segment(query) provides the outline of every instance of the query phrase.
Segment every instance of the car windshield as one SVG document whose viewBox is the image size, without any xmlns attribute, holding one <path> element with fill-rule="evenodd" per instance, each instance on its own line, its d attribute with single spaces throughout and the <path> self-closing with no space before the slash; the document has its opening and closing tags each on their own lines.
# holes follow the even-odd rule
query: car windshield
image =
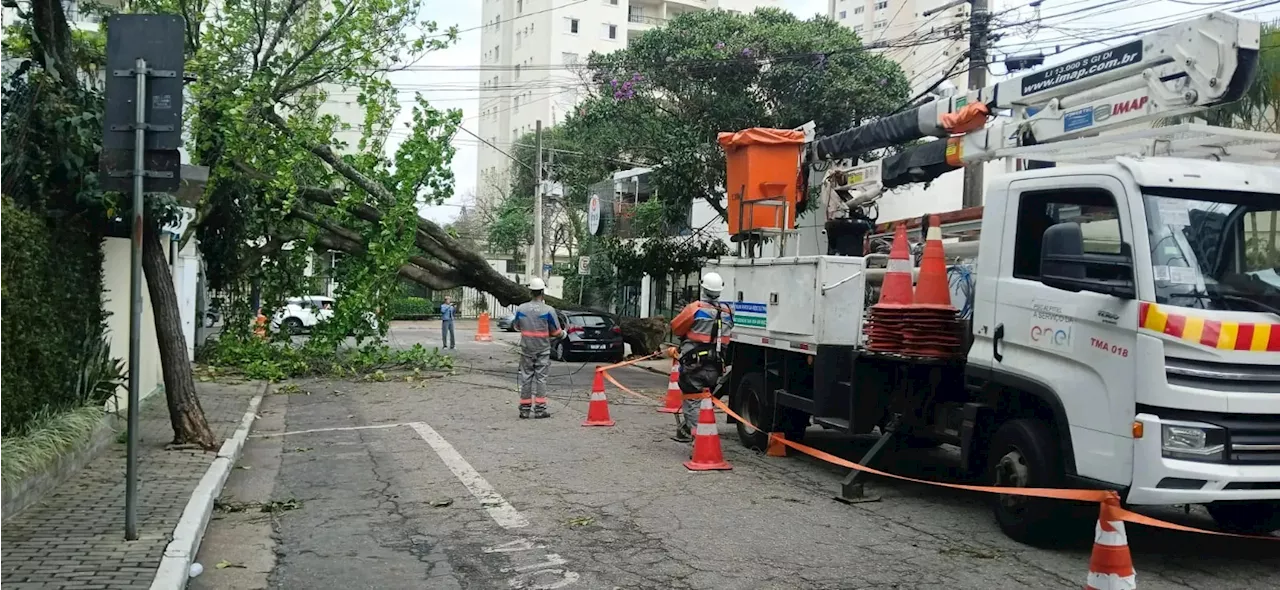
<svg viewBox="0 0 1280 590">
<path fill-rule="evenodd" d="M 567 318 L 569 325 L 576 326 L 580 326 L 586 328 L 606 328 L 611 326 L 609 319 L 603 316 L 593 315 L 574 315 Z"/>
<path fill-rule="evenodd" d="M 1148 189 L 1144 195 L 1157 302 L 1178 306 L 1218 310 L 1265 312 L 1280 315 L 1280 195 L 1191 189 Z"/>
</svg>

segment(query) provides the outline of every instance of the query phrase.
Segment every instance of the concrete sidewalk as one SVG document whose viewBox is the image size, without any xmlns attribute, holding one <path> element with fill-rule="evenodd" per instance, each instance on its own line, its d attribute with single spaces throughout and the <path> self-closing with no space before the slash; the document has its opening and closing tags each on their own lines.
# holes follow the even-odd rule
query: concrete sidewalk
<svg viewBox="0 0 1280 590">
<path fill-rule="evenodd" d="M 4 524 L 0 573 L 0 581 L 6 589 L 150 589 L 167 546 L 194 490 L 217 454 L 198 450 L 165 450 L 173 437 L 163 393 L 143 402 L 140 425 L 138 520 L 139 540 L 124 541 L 124 522 L 126 445 L 114 442 L 80 471 L 37 504 Z M 240 423 L 252 399 L 263 390 L 263 384 L 251 382 L 238 384 L 197 383 L 198 395 L 210 425 L 221 441 L 231 436 Z"/>
</svg>

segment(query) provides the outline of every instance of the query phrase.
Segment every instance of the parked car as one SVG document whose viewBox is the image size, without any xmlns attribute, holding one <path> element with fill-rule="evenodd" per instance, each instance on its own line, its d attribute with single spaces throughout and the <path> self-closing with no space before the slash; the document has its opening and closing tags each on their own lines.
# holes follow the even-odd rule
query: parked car
<svg viewBox="0 0 1280 590">
<path fill-rule="evenodd" d="M 577 312 L 563 311 L 558 313 L 559 322 L 565 333 L 553 343 L 552 356 L 555 360 L 568 361 L 581 357 L 600 358 L 613 362 L 621 361 L 624 356 L 625 347 L 620 327 L 610 317 L 592 312 Z"/>
<path fill-rule="evenodd" d="M 272 330 L 285 330 L 292 334 L 298 334 L 308 331 L 321 321 L 326 320 L 332 317 L 335 300 L 331 298 L 322 296 L 288 297 L 283 307 L 276 312 L 272 318 L 271 325 Z"/>
<path fill-rule="evenodd" d="M 515 332 L 516 330 L 514 319 L 514 316 L 506 316 L 497 319 L 497 326 L 499 330 L 510 332 Z"/>
</svg>

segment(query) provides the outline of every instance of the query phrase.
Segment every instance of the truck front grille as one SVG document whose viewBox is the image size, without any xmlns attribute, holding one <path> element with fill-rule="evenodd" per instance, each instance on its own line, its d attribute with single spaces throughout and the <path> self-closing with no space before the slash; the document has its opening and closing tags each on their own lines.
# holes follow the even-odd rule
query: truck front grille
<svg viewBox="0 0 1280 590">
<path fill-rule="evenodd" d="M 1172 385 L 1229 393 L 1272 393 L 1280 395 L 1280 365 L 1252 365 L 1210 362 L 1167 357 L 1165 361 L 1167 382 Z"/>
</svg>

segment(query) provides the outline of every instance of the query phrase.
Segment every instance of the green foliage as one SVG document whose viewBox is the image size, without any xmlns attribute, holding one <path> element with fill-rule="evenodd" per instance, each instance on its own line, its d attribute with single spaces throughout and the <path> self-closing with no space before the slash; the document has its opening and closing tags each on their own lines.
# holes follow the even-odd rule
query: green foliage
<svg viewBox="0 0 1280 590">
<path fill-rule="evenodd" d="M 899 67 L 887 58 L 863 49 L 858 35 L 823 16 L 804 21 L 779 9 L 760 9 L 751 14 L 734 14 L 718 10 L 686 12 L 664 26 L 647 31 L 621 51 L 590 55 L 587 68 L 597 89 L 566 121 L 564 133 L 581 141 L 580 152 L 614 160 L 614 169 L 632 167 L 617 160 L 655 166 L 650 185 L 668 210 L 667 219 L 680 219 L 695 198 L 721 204 L 724 179 L 724 156 L 716 140 L 717 133 L 753 127 L 795 128 L 812 119 L 819 134 L 829 134 L 889 113 L 906 99 L 909 86 Z"/>
<path fill-rule="evenodd" d="M 600 249 L 607 253 L 608 258 L 616 270 L 619 281 L 625 283 L 638 280 L 646 274 L 653 276 L 683 275 L 698 271 L 710 259 L 728 255 L 728 247 L 722 240 L 711 238 L 694 238 L 678 236 L 648 239 L 640 243 L 610 239 L 600 240 Z"/>
<path fill-rule="evenodd" d="M 104 401 L 120 378 L 112 373 L 114 365 L 101 341 L 103 332 L 101 236 L 87 227 L 83 219 L 76 217 L 45 218 L 5 197 L 0 215 L 5 250 L 0 262 L 0 291 L 4 304 L 0 331 L 5 349 L 1 359 L 5 393 L 0 399 L 3 409 L 3 434 L 8 435 L 23 431 L 37 416 Z"/>
<path fill-rule="evenodd" d="M 197 350 L 197 361 L 211 366 L 236 370 L 251 379 L 277 381 L 287 378 L 314 375 L 337 377 L 365 377 L 389 370 L 409 370 L 413 371 L 448 370 L 452 368 L 452 358 L 440 353 L 438 349 L 427 349 L 419 344 L 407 349 L 393 349 L 385 345 L 370 343 L 351 348 L 333 349 L 325 345 L 319 346 L 308 343 L 297 345 L 290 342 L 273 342 L 252 337 L 244 338 L 221 334 L 219 338 L 208 341 Z"/>
<path fill-rule="evenodd" d="M 22 430 L 12 435 L 6 432 L 0 445 L 0 478 L 6 486 L 49 468 L 62 457 L 75 451 L 86 443 L 106 414 L 101 406 L 88 406 L 60 412 L 43 411 L 31 417 Z"/>
</svg>

